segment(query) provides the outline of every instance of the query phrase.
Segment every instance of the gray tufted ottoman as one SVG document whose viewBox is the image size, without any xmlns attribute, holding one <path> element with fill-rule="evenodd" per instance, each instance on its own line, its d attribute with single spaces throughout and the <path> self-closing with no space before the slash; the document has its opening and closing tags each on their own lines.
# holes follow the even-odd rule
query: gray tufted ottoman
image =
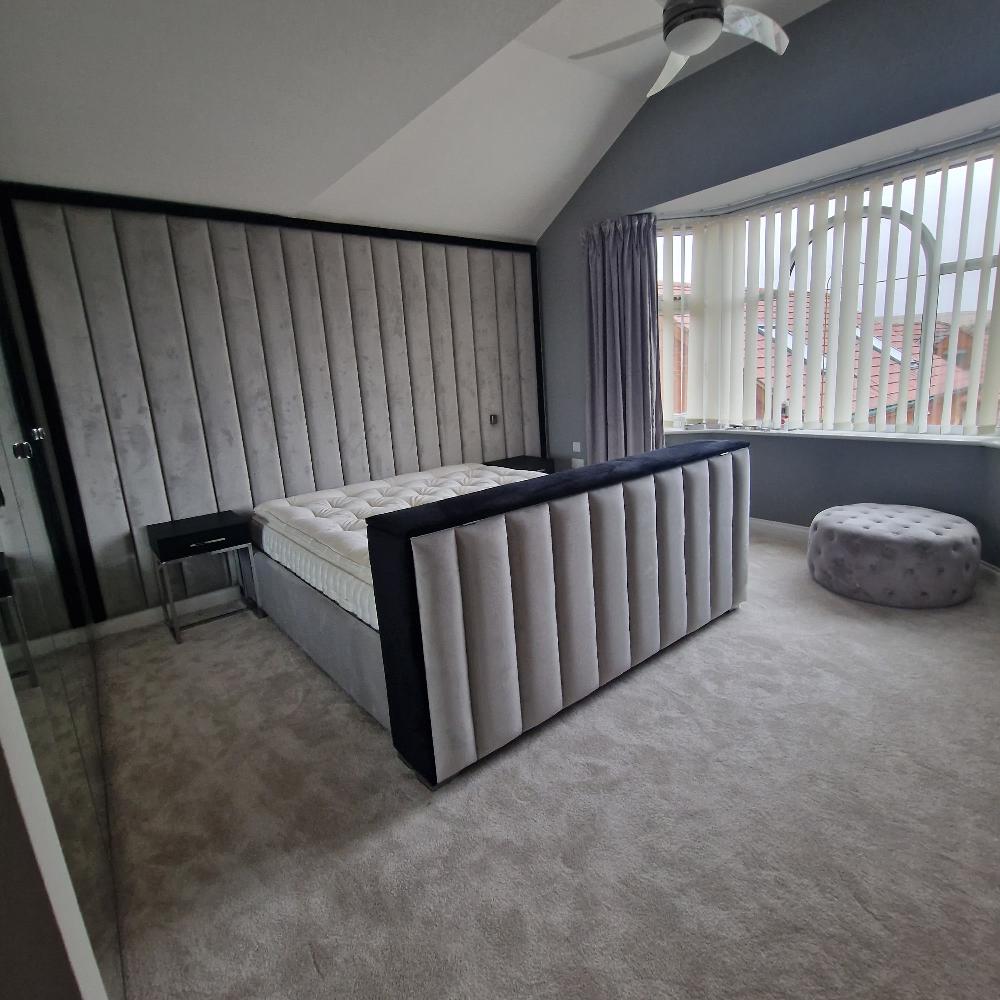
<svg viewBox="0 0 1000 1000">
<path fill-rule="evenodd" d="M 959 604 L 972 596 L 980 561 L 980 537 L 974 525 L 962 518 L 930 509 L 908 506 L 866 503 L 828 508 L 815 516 L 810 529 L 807 562 L 813 578 L 827 589 L 847 597 L 876 604 L 906 608 L 933 608 Z"/>
</svg>

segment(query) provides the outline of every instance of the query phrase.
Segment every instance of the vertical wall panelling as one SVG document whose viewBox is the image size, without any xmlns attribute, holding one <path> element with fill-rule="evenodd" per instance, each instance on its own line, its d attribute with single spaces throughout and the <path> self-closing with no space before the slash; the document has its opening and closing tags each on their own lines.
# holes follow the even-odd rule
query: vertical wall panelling
<svg viewBox="0 0 1000 1000">
<path fill-rule="evenodd" d="M 422 243 L 425 288 L 430 339 L 441 460 L 443 465 L 460 464 L 463 460 L 462 442 L 456 374 L 456 360 L 453 336 L 446 255 L 444 246 Z"/>
<path fill-rule="evenodd" d="M 413 241 L 397 241 L 400 282 L 402 291 L 403 319 L 408 355 L 419 468 L 432 468 L 442 463 L 434 371 L 434 362 L 430 338 L 428 301 L 421 244 Z"/>
<path fill-rule="evenodd" d="M 260 326 L 267 381 L 269 385 L 285 491 L 291 495 L 314 492 L 315 486 L 300 374 L 279 229 L 273 227 L 247 226 L 246 231 L 253 286 Z"/>
<path fill-rule="evenodd" d="M 451 319 L 458 397 L 463 458 L 466 463 L 483 461 L 483 441 L 480 420 L 480 407 L 476 353 L 473 326 L 468 248 L 448 246 L 446 250 L 447 277 L 451 303 Z"/>
<path fill-rule="evenodd" d="M 513 254 L 519 363 L 521 390 L 520 396 L 522 412 L 525 454 L 542 455 L 539 404 L 539 387 L 536 356 L 537 348 L 535 309 L 531 258 L 525 254 Z"/>
<path fill-rule="evenodd" d="M 409 356 L 404 321 L 399 259 L 395 240 L 375 239 L 370 241 L 378 327 L 381 339 L 395 470 L 397 475 L 419 469 L 413 396 L 411 385 Z"/>
<path fill-rule="evenodd" d="M 522 403 L 514 273 L 512 256 L 508 253 L 493 251 L 493 258 L 497 316 L 502 406 L 505 438 L 505 455 L 512 456 L 525 454 L 524 427 Z"/>
<path fill-rule="evenodd" d="M 328 351 L 323 322 L 323 313 L 311 234 L 300 230 L 283 229 L 280 234 L 284 266 L 287 283 L 294 344 L 298 365 L 306 424 L 306 435 L 316 489 L 325 489 L 342 485 L 344 481 Z"/>
<path fill-rule="evenodd" d="M 149 523 L 229 508 L 244 511 L 265 500 L 427 468 L 540 451 L 531 253 L 508 245 L 468 245 L 449 237 L 424 240 L 418 234 L 338 231 L 323 224 L 163 205 L 59 192 L 59 198 L 14 202 L 48 362 L 51 367 L 101 594 L 111 616 L 157 603 L 158 591 L 144 529 Z M 178 593 L 200 593 L 226 583 L 222 565 L 205 560 L 186 563 Z"/>
<path fill-rule="evenodd" d="M 391 425 L 387 391 L 387 381 L 380 330 L 371 240 L 356 236 L 344 236 L 343 243 L 353 329 L 371 479 L 379 479 L 396 474 L 393 436 L 397 429 Z"/>
<path fill-rule="evenodd" d="M 121 264 L 112 213 L 105 209 L 67 208 L 64 215 L 74 255 L 83 303 L 89 322 L 94 354 L 101 377 L 107 417 L 113 439 L 118 442 L 117 455 L 122 477 L 123 494 L 132 529 L 171 518 L 153 422 Z M 152 553 L 141 535 L 133 538 L 147 603 L 155 603 L 158 593 Z"/>
<path fill-rule="evenodd" d="M 78 490 L 107 615 L 123 615 L 143 607 L 143 592 L 108 419 L 62 210 L 58 205 L 29 203 L 16 205 L 17 217 L 60 404 L 69 446 L 73 454 Z"/>
<path fill-rule="evenodd" d="M 209 227 L 220 299 L 253 500 L 254 504 L 285 495 L 274 420 L 244 227 L 237 223 L 211 221 Z"/>
<path fill-rule="evenodd" d="M 333 398 L 336 415 L 341 461 L 345 482 L 366 481 L 371 478 L 359 373 L 343 239 L 339 234 L 315 233 L 312 237 L 330 370 Z"/>
<path fill-rule="evenodd" d="M 506 440 L 503 421 L 496 292 L 494 279 L 492 251 L 474 247 L 468 251 L 469 275 L 479 398 L 484 460 L 491 461 L 506 455 Z M 490 422 L 495 416 L 497 423 Z"/>
<path fill-rule="evenodd" d="M 223 510 L 249 511 L 253 505 L 248 466 L 216 275 L 208 224 L 203 220 L 184 218 L 169 218 L 169 228 L 189 345 L 218 507 Z"/>
<path fill-rule="evenodd" d="M 114 222 L 138 347 L 142 357 L 148 398 L 171 516 L 179 519 L 217 509 L 217 505 L 175 273 L 166 218 L 162 215 L 128 212 L 114 212 Z M 224 568 L 216 561 L 202 560 L 183 565 L 182 576 L 193 593 L 224 585 Z M 143 528 L 133 524 L 137 549 L 145 558 L 146 541 Z M 133 447 L 130 440 L 116 438 L 120 469 L 123 464 L 123 453 Z"/>
</svg>

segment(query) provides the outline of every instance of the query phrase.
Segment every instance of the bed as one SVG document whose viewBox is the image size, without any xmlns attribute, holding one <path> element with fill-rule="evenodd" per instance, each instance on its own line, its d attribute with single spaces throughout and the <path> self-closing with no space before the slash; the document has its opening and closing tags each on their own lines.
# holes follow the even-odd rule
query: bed
<svg viewBox="0 0 1000 1000">
<path fill-rule="evenodd" d="M 358 703 L 390 732 L 397 751 L 428 785 L 438 785 L 745 600 L 749 535 L 749 450 L 744 442 L 703 441 L 553 475 L 475 464 L 451 466 L 264 503 L 254 511 L 255 558 L 262 609 Z"/>
</svg>

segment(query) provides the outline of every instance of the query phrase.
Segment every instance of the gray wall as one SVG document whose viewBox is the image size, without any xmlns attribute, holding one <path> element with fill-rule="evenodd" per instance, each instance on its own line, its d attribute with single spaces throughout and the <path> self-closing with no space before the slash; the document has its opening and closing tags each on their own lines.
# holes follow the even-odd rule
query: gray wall
<svg viewBox="0 0 1000 1000">
<path fill-rule="evenodd" d="M 904 503 L 944 510 L 970 519 L 981 532 L 984 559 L 1000 567 L 1000 448 L 984 445 L 921 441 L 853 440 L 799 436 L 777 432 L 749 434 L 734 432 L 710 431 L 668 435 L 668 445 L 703 438 L 741 439 L 751 441 L 751 513 L 754 517 L 807 526 L 818 511 L 833 505 L 866 501 Z"/>
<path fill-rule="evenodd" d="M 643 107 L 546 232 L 538 245 L 550 452 L 559 459 L 568 459 L 572 440 L 584 441 L 586 381 L 586 274 L 581 231 L 589 224 L 610 217 L 637 211 L 916 120 L 1000 92 L 1000 60 L 996 51 L 999 0 L 834 0 L 792 24 L 790 48 L 781 59 L 753 45 L 663 91 Z M 931 471 L 924 460 L 915 468 Z M 938 453 L 921 453 L 930 462 Z"/>
</svg>

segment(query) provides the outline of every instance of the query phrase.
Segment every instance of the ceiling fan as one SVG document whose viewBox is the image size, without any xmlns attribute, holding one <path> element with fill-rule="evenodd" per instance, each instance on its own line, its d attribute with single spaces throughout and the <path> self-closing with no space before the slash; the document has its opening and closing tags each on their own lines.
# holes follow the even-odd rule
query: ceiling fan
<svg viewBox="0 0 1000 1000">
<path fill-rule="evenodd" d="M 646 97 L 652 96 L 667 86 L 683 68 L 689 58 L 705 51 L 725 32 L 760 43 L 780 55 L 786 50 L 789 38 L 779 24 L 766 15 L 750 8 L 717 0 L 656 0 L 663 8 L 662 27 L 656 26 L 634 33 L 612 42 L 569 56 L 575 60 L 589 58 L 626 47 L 661 33 L 669 51 L 665 66 Z"/>
</svg>

